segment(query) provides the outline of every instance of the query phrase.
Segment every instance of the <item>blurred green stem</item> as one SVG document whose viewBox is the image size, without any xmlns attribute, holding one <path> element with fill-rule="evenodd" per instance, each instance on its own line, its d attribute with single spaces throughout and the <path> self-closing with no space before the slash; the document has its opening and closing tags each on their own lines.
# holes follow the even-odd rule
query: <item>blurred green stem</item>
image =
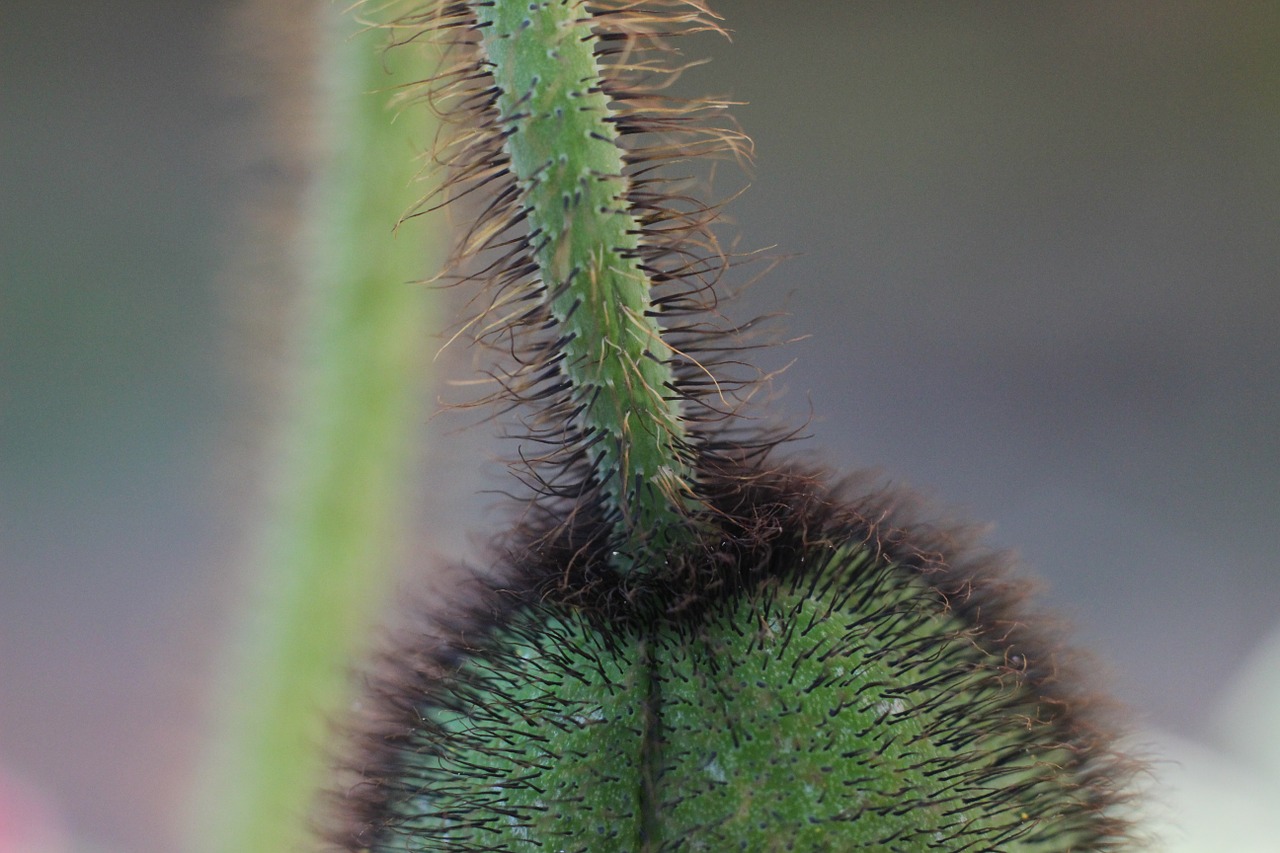
<svg viewBox="0 0 1280 853">
<path fill-rule="evenodd" d="M 386 54 L 387 30 L 369 30 L 339 5 L 320 4 L 321 133 L 327 135 L 327 154 L 304 212 L 309 239 L 302 252 L 304 286 L 293 389 L 279 446 L 282 459 L 269 487 L 275 500 L 251 574 L 255 608 L 234 641 L 234 657 L 222 685 L 223 726 L 203 773 L 192 850 L 279 853 L 306 847 L 307 819 L 324 776 L 333 724 L 348 703 L 349 665 L 365 646 L 398 555 L 408 482 L 415 467 L 427 363 L 427 291 L 417 281 L 438 266 L 436 229 L 417 227 L 393 236 L 393 226 L 424 192 L 414 180 L 415 154 L 430 143 L 426 109 L 400 115 L 390 104 L 397 84 L 424 78 L 432 66 L 420 50 L 402 48 Z"/>
</svg>

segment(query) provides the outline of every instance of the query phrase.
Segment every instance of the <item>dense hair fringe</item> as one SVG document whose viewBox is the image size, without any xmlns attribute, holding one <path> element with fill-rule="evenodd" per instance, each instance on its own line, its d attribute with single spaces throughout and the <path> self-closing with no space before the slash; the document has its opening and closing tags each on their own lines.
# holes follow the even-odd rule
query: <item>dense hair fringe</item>
<svg viewBox="0 0 1280 853">
<path fill-rule="evenodd" d="M 627 203 L 639 227 L 639 264 L 650 283 L 650 315 L 660 324 L 675 382 L 663 394 L 679 401 L 686 434 L 676 449 L 690 466 L 726 451 L 763 455 L 796 432 L 762 427 L 744 413 L 745 405 L 767 385 L 767 378 L 741 360 L 742 352 L 760 345 L 761 319 L 733 325 L 719 311 L 722 278 L 732 267 L 761 257 L 727 252 L 714 234 L 722 203 L 703 202 L 690 193 L 694 178 L 668 174 L 685 161 L 721 158 L 747 166 L 753 145 L 728 114 L 729 102 L 712 98 L 682 99 L 667 90 L 690 64 L 672 63 L 679 37 L 701 32 L 723 33 L 717 16 L 700 0 L 593 0 L 584 4 L 599 42 L 595 52 L 622 151 Z M 467 204 L 469 223 L 458 234 L 448 268 L 439 280 L 451 285 L 474 285 L 465 319 L 451 335 L 482 345 L 496 356 L 486 374 L 494 390 L 453 406 L 479 409 L 489 416 L 513 416 L 518 425 L 508 431 L 519 447 L 510 467 L 536 498 L 526 513 L 527 529 L 541 528 L 553 516 L 569 526 L 591 516 L 590 530 L 605 531 L 594 516 L 605 512 L 595 494 L 606 472 L 592 472 L 600 436 L 581 426 L 584 402 L 564 376 L 562 334 L 551 314 L 552 297 L 534 258 L 546 236 L 532 233 L 504 145 L 506 134 L 497 108 L 498 88 L 483 59 L 473 3 L 439 2 L 397 19 L 394 25 L 402 41 L 431 40 L 443 50 L 439 72 L 405 94 L 428 103 L 442 119 L 443 129 L 431 153 L 444 181 L 405 218 L 453 204 Z M 712 501 L 700 482 L 693 482 L 694 505 L 704 507 Z"/>
<path fill-rule="evenodd" d="M 370 675 L 370 696 L 347 762 L 350 785 L 331 796 L 326 837 L 335 849 L 357 852 L 375 844 L 398 820 L 396 808 L 431 791 L 435 781 L 407 770 L 445 742 L 434 730 L 433 714 L 466 709 L 468 687 L 457 680 L 467 661 L 502 647 L 514 625 L 537 622 L 545 608 L 571 608 L 596 628 L 603 641 L 661 623 L 697 626 L 724 601 L 765 602 L 773 586 L 795 589 L 828 602 L 836 619 L 847 619 L 855 599 L 900 596 L 904 613 L 921 607 L 937 613 L 952 626 L 945 632 L 912 637 L 908 624 L 885 642 L 887 655 L 924 663 L 925 681 L 902 688 L 937 721 L 923 736 L 962 753 L 984 741 L 994 757 L 980 765 L 945 767 L 943 797 L 956 790 L 1000 791 L 1007 803 L 1048 797 L 1061 809 L 1058 820 L 1018 830 L 1033 834 L 1033 849 L 1115 851 L 1143 846 L 1134 829 L 1133 779 L 1146 768 L 1121 750 L 1113 703 L 1083 687 L 1096 667 L 1088 657 L 1061 642 L 1062 629 L 1027 607 L 1028 583 L 1010 574 L 1010 559 L 980 547 L 976 528 L 926 524 L 919 497 L 861 474 L 833 487 L 816 471 L 794 468 L 783 471 L 720 470 L 707 479 L 721 483 L 717 530 L 707 532 L 702 555 L 674 563 L 659 575 L 600 582 L 602 572 L 573 557 L 582 548 L 581 533 L 565 527 L 493 553 L 495 573 L 478 574 L 448 602 L 420 610 L 426 619 L 404 628 Z M 834 561 L 859 545 L 870 553 L 869 571 L 851 575 Z M 578 565 L 575 594 L 566 599 L 561 575 L 567 562 Z M 1017 767 L 1026 777 L 1011 787 L 1003 777 Z M 985 835 L 975 849 L 994 849 Z M 1025 771 L 1047 760 L 1043 773 Z M 919 595 L 933 604 L 910 604 Z"/>
</svg>

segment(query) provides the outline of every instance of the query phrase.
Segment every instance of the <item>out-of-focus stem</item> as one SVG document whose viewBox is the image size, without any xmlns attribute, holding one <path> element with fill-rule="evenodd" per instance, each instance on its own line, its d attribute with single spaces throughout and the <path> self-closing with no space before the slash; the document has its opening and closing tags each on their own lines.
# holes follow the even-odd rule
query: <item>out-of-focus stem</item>
<svg viewBox="0 0 1280 853">
<path fill-rule="evenodd" d="M 368 28 L 340 5 L 318 4 L 324 44 L 319 48 L 320 127 L 327 151 L 304 212 L 308 238 L 300 253 L 304 285 L 290 406 L 279 443 L 281 464 L 270 472 L 274 508 L 265 521 L 258 558 L 248 571 L 254 597 L 221 686 L 222 727 L 202 772 L 190 849 L 222 853 L 280 853 L 306 847 L 307 820 L 324 777 L 333 725 L 347 703 L 350 663 L 365 647 L 397 555 L 406 508 L 406 486 L 419 456 L 428 331 L 428 292 L 418 282 L 440 265 L 438 228 L 418 226 L 393 235 L 395 224 L 425 191 L 415 179 L 415 153 L 430 144 L 429 111 L 419 109 L 400 114 L 391 105 L 396 85 L 428 76 L 434 64 L 418 47 L 384 52 L 388 31 Z M 379 14 L 377 6 L 361 10 L 367 17 Z"/>
</svg>

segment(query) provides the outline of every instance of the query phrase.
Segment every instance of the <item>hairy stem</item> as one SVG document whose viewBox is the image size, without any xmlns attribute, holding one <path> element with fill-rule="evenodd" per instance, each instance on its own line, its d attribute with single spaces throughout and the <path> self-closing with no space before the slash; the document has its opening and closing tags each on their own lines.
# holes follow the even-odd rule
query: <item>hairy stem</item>
<svg viewBox="0 0 1280 853">
<path fill-rule="evenodd" d="M 682 450 L 685 434 L 669 361 L 672 354 L 652 313 L 649 281 L 638 257 L 640 224 L 628 207 L 623 157 L 595 53 L 599 43 L 582 0 L 529 3 L 525 0 L 498 0 L 476 6 L 484 50 L 498 89 L 497 104 L 506 138 L 505 147 L 529 223 L 530 242 L 555 320 L 560 324 L 563 353 L 561 371 L 570 384 L 584 435 L 594 440 L 592 464 L 606 507 L 621 521 L 621 541 L 667 547 L 683 536 L 692 473 Z"/>
</svg>

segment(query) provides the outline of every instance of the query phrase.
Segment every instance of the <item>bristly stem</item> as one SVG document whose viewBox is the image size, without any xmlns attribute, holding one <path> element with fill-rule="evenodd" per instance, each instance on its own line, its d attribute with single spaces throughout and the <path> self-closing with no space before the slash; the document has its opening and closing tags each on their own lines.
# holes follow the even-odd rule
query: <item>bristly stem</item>
<svg viewBox="0 0 1280 853">
<path fill-rule="evenodd" d="M 510 165 L 528 220 L 530 250 L 537 263 L 552 315 L 559 326 L 562 371 L 586 441 L 592 444 L 591 466 L 607 513 L 623 527 L 622 543 L 667 546 L 679 544 L 687 527 L 692 475 L 671 362 L 672 352 L 654 318 L 649 277 L 642 267 L 639 249 L 641 224 L 627 202 L 628 186 L 619 136 L 596 56 L 600 41 L 593 31 L 593 20 L 581 0 L 541 2 L 498 0 L 475 5 L 484 50 L 498 91 L 496 101 Z"/>
<path fill-rule="evenodd" d="M 498 389 L 481 400 L 521 411 L 525 442 L 512 469 L 532 490 L 521 532 L 538 541 L 572 541 L 581 566 L 609 564 L 623 573 L 642 574 L 697 547 L 710 504 L 698 474 L 731 443 L 725 430 L 750 384 L 716 374 L 734 372 L 734 333 L 713 328 L 717 280 L 729 263 L 711 231 L 719 210 L 684 193 L 685 180 L 663 174 L 663 163 L 749 155 L 749 142 L 725 117 L 726 104 L 713 99 L 677 100 L 661 93 L 683 68 L 668 61 L 674 36 L 719 30 L 717 17 L 699 0 L 482 0 L 421 5 L 399 21 L 445 49 L 446 61 L 424 89 L 452 130 L 434 149 L 436 161 L 448 170 L 441 205 L 458 198 L 483 199 L 455 247 L 451 275 L 482 285 L 479 315 L 467 324 L 476 340 L 499 349 L 503 356 L 492 373 Z M 431 209 L 430 196 L 417 209 Z"/>
</svg>

